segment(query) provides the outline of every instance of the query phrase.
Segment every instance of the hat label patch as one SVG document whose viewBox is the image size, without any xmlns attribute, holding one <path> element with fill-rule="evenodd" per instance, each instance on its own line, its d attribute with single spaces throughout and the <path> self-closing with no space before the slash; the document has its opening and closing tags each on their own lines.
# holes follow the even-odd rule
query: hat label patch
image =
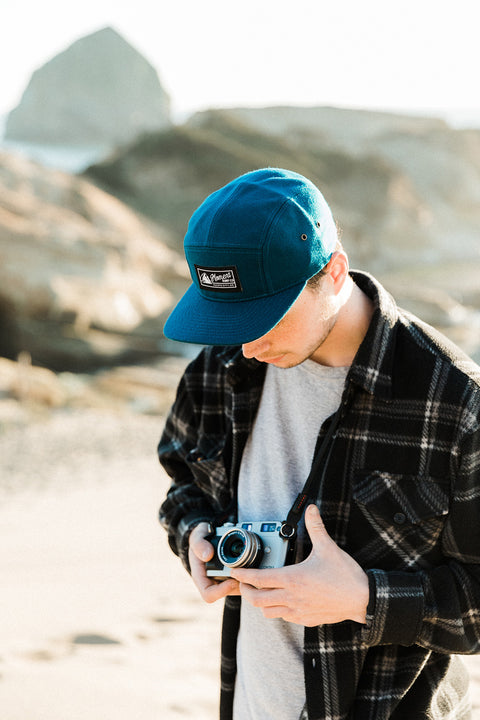
<svg viewBox="0 0 480 720">
<path fill-rule="evenodd" d="M 242 289 L 236 266 L 218 267 L 213 267 L 201 266 L 194 264 L 201 289 L 220 292 L 241 292 Z"/>
</svg>

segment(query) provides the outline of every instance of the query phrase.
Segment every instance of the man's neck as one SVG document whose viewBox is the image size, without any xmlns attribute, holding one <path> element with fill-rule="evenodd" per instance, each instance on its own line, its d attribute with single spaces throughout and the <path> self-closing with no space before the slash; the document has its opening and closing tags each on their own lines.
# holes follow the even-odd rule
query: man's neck
<svg viewBox="0 0 480 720">
<path fill-rule="evenodd" d="M 339 310 L 334 326 L 326 339 L 310 358 L 323 365 L 335 367 L 343 367 L 351 365 L 362 342 L 368 330 L 374 310 L 373 302 L 349 277 L 342 291 L 346 294 Z"/>
</svg>

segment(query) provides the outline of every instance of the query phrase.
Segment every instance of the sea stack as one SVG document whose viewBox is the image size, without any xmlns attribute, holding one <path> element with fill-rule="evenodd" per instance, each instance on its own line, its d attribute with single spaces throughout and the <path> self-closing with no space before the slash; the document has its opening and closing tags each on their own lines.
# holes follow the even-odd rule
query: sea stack
<svg viewBox="0 0 480 720">
<path fill-rule="evenodd" d="M 154 67 L 114 29 L 106 27 L 77 41 L 34 72 L 19 104 L 8 116 L 5 135 L 7 140 L 50 145 L 79 146 L 104 146 L 111 147 L 128 142 L 144 132 L 159 130 L 170 125 L 170 101 Z"/>
</svg>

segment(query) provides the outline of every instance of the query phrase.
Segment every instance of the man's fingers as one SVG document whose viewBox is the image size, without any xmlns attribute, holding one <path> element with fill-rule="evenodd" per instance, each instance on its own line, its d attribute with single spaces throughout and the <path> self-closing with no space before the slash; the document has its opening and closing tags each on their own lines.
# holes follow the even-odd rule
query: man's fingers
<svg viewBox="0 0 480 720">
<path fill-rule="evenodd" d="M 206 562 L 212 559 L 214 554 L 214 549 L 210 542 L 206 540 L 202 539 L 197 541 L 193 546 L 192 544 L 192 549 L 199 560 Z"/>
<path fill-rule="evenodd" d="M 191 549 L 190 560 L 192 578 L 203 600 L 208 603 L 212 603 L 228 595 L 236 595 L 240 594 L 237 580 L 229 578 L 221 582 L 217 582 L 205 574 L 205 565 L 194 555 Z"/>
<path fill-rule="evenodd" d="M 201 523 L 193 529 L 189 539 L 189 561 L 192 578 L 203 600 L 208 603 L 212 603 L 228 595 L 240 595 L 239 586 L 236 580 L 229 578 L 222 582 L 217 582 L 207 575 L 205 563 L 213 557 L 214 549 L 210 542 L 204 538 L 209 532 L 207 523 Z"/>
<path fill-rule="evenodd" d="M 206 584 L 201 592 L 202 598 L 208 603 L 212 603 L 228 595 L 240 595 L 239 585 L 237 581 L 230 579 L 220 582 L 213 582 L 208 578 L 208 583 Z"/>
<path fill-rule="evenodd" d="M 204 562 L 211 560 L 214 554 L 214 549 L 212 545 L 205 537 L 209 532 L 207 523 L 201 523 L 195 527 L 191 533 L 189 542 L 190 548 L 198 559 Z"/>
<path fill-rule="evenodd" d="M 280 588 L 284 587 L 284 575 L 286 568 L 280 568 L 281 572 L 277 569 L 270 570 L 266 569 L 257 570 L 259 569 L 235 568 L 231 570 L 231 576 L 238 580 L 239 582 L 247 584 L 258 589 Z"/>
<path fill-rule="evenodd" d="M 283 590 L 277 589 L 260 589 L 253 587 L 249 584 L 240 583 L 240 593 L 245 600 L 255 607 L 264 608 L 278 606 L 283 604 L 285 600 L 285 594 Z"/>
<path fill-rule="evenodd" d="M 263 614 L 265 618 L 270 619 L 274 619 L 281 618 L 284 620 L 291 622 L 295 622 L 292 618 L 291 620 L 292 615 L 291 611 L 287 607 L 283 606 L 272 606 L 263 609 Z"/>
</svg>

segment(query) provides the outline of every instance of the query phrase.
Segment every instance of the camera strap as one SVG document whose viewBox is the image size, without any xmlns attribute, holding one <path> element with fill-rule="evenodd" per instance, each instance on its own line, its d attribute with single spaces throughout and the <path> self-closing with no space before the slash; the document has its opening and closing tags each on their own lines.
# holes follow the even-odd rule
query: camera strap
<svg viewBox="0 0 480 720">
<path fill-rule="evenodd" d="M 305 509 L 308 500 L 316 498 L 323 483 L 326 465 L 326 461 L 331 450 L 331 441 L 343 416 L 349 401 L 353 389 L 350 385 L 346 391 L 339 407 L 333 417 L 319 449 L 314 458 L 310 472 L 301 492 L 297 496 L 294 503 L 289 512 L 287 518 L 282 524 L 280 531 L 280 535 L 286 539 L 295 539 L 297 532 L 297 527 Z"/>
</svg>

